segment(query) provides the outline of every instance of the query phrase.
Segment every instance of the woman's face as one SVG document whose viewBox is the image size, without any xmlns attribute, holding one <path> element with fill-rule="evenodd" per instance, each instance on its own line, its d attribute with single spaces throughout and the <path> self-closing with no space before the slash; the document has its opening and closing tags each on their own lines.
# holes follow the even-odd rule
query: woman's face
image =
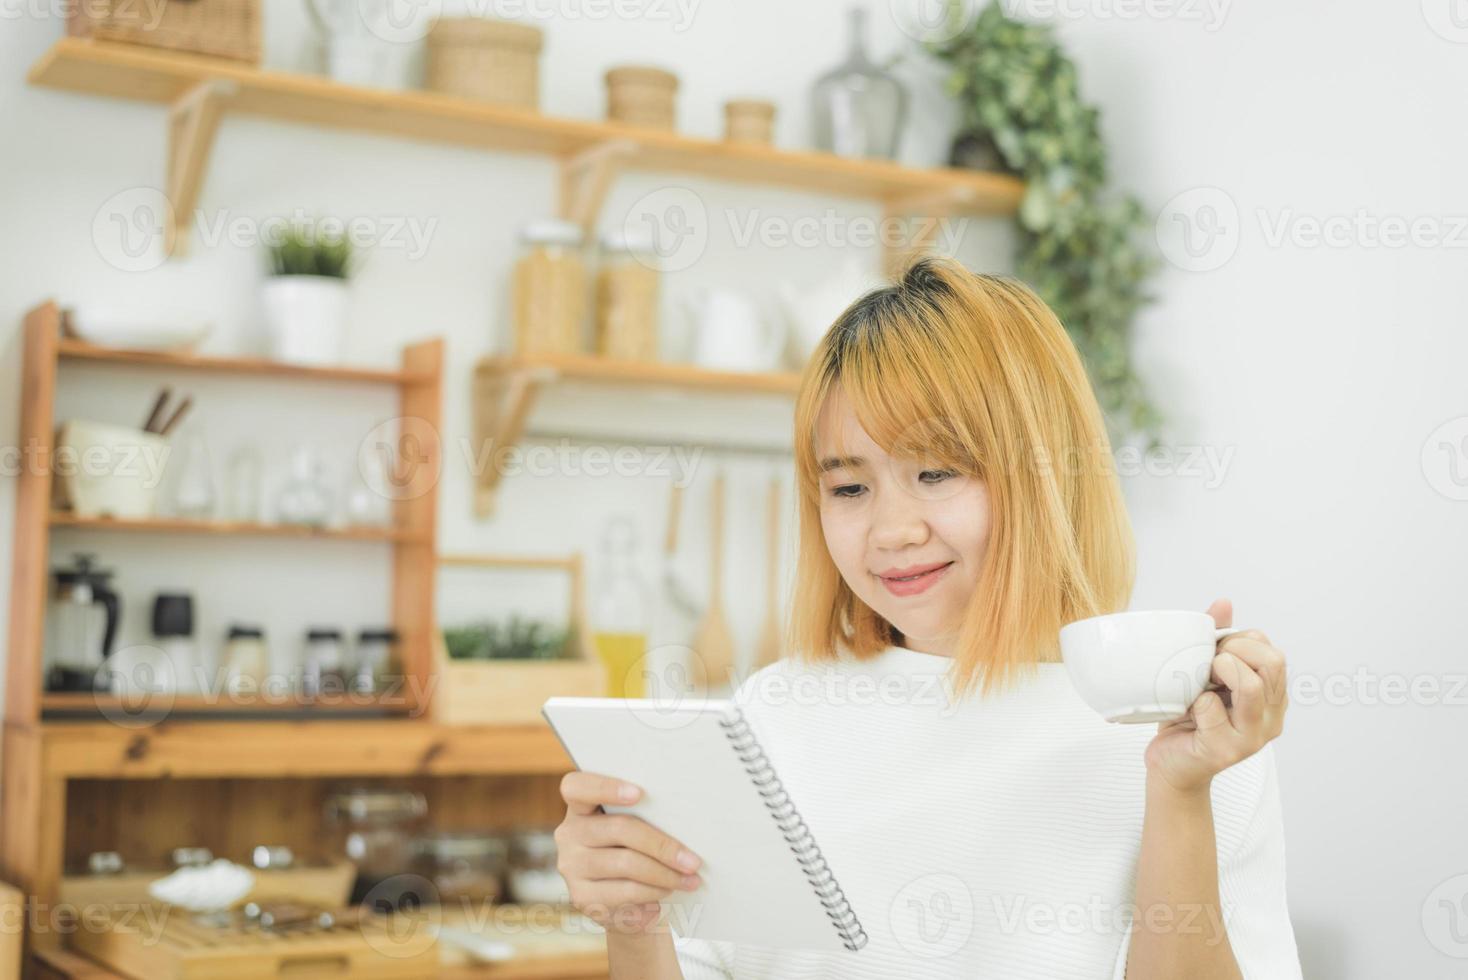
<svg viewBox="0 0 1468 980">
<path fill-rule="evenodd" d="M 984 481 L 932 463 L 889 456 L 869 437 L 837 388 L 830 394 L 819 418 L 815 444 L 821 475 L 820 512 L 825 541 L 840 574 L 856 596 L 902 632 L 907 648 L 952 657 L 956 635 L 976 589 L 990 533 L 990 505 Z"/>
</svg>

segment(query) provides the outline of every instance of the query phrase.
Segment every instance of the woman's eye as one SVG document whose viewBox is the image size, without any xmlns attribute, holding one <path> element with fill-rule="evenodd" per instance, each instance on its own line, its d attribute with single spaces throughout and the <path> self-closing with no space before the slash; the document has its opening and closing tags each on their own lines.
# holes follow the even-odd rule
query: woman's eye
<svg viewBox="0 0 1468 980">
<path fill-rule="evenodd" d="M 919 479 L 924 482 L 931 483 L 937 483 L 947 479 L 953 478 L 957 475 L 956 471 L 949 469 L 942 470 L 928 470 L 922 471 L 919 475 Z"/>
<path fill-rule="evenodd" d="M 832 496 L 840 498 L 848 498 L 858 496 L 865 489 L 862 485 L 856 484 L 835 486 L 831 491 Z"/>
</svg>

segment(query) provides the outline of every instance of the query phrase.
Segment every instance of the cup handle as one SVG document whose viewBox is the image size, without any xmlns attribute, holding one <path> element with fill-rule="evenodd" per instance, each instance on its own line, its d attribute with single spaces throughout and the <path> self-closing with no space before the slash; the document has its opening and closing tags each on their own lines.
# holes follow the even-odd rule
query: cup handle
<svg viewBox="0 0 1468 980">
<path fill-rule="evenodd" d="M 1215 644 L 1230 635 L 1241 632 L 1246 628 L 1240 627 L 1215 628 Z M 1205 690 L 1222 690 L 1223 686 L 1212 682 L 1211 677 L 1205 686 Z M 1215 647 L 1215 656 L 1217 652 L 1217 647 Z"/>
</svg>

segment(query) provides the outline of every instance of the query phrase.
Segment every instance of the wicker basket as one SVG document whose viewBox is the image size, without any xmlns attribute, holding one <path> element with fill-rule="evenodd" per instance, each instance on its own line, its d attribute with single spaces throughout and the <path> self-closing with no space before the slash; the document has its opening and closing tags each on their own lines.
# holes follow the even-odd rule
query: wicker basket
<svg viewBox="0 0 1468 980">
<path fill-rule="evenodd" d="M 426 89 L 490 103 L 514 106 L 535 110 L 539 107 L 538 60 L 543 41 L 543 32 L 534 26 L 476 17 L 437 19 L 427 38 Z"/>
<path fill-rule="evenodd" d="M 174 0 L 164 3 L 149 3 L 136 0 L 89 0 L 70 5 L 67 26 L 69 35 L 140 44 L 225 58 L 256 64 L 261 62 L 261 0 Z"/>
<path fill-rule="evenodd" d="M 605 77 L 607 89 L 607 116 L 609 120 L 637 126 L 669 130 L 675 129 L 675 96 L 678 85 L 677 76 L 665 70 L 643 66 L 625 66 L 608 70 Z"/>
<path fill-rule="evenodd" d="M 732 100 L 725 103 L 725 140 L 732 142 L 748 142 L 764 144 L 773 144 L 773 125 L 776 109 L 775 103 L 759 100 Z"/>
</svg>

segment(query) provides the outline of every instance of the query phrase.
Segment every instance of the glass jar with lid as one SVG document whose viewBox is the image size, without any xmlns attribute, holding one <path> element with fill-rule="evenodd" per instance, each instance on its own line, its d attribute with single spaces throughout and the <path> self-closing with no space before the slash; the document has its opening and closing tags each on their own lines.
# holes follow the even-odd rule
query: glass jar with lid
<svg viewBox="0 0 1468 980">
<path fill-rule="evenodd" d="M 519 250 L 513 277 L 513 347 L 516 354 L 558 353 L 581 353 L 587 349 L 584 340 L 589 288 L 583 251 L 584 234 L 580 224 L 562 219 L 546 218 L 529 222 L 521 228 Z"/>
<path fill-rule="evenodd" d="M 384 691 L 392 681 L 394 672 L 399 669 L 395 651 L 398 638 L 396 631 L 390 628 L 360 629 L 357 639 L 352 689 L 355 693 L 368 695 Z"/>
<path fill-rule="evenodd" d="M 335 628 L 315 627 L 307 631 L 302 663 L 301 692 L 306 697 L 313 698 L 325 695 L 341 696 L 346 690 L 345 653 L 341 630 Z"/>
<path fill-rule="evenodd" d="M 426 800 L 422 794 L 411 790 L 376 787 L 349 787 L 330 794 L 325 801 L 326 824 L 335 835 L 339 852 L 356 864 L 358 875 L 353 902 L 358 901 L 378 884 L 392 878 L 411 874 L 414 866 L 412 843 L 427 812 Z"/>
<path fill-rule="evenodd" d="M 553 831 L 541 829 L 521 829 L 511 834 L 509 854 L 509 890 L 514 901 L 523 904 L 566 904 L 570 902 L 569 888 L 557 868 L 557 850 Z"/>
<path fill-rule="evenodd" d="M 499 902 L 503 891 L 503 878 L 507 870 L 509 843 L 504 837 L 480 831 L 438 830 L 425 833 L 413 841 L 419 874 L 431 882 L 437 891 L 440 902 L 446 904 L 459 901 Z"/>
<path fill-rule="evenodd" d="M 601 237 L 596 283 L 595 350 L 598 355 L 610 358 L 640 361 L 658 361 L 660 271 L 657 266 L 654 243 L 651 235 L 638 232 L 611 231 Z"/>
<path fill-rule="evenodd" d="M 234 624 L 229 627 L 223 657 L 223 667 L 225 688 L 230 695 L 248 695 L 262 693 L 269 669 L 269 658 L 263 629 L 257 625 Z"/>
</svg>

